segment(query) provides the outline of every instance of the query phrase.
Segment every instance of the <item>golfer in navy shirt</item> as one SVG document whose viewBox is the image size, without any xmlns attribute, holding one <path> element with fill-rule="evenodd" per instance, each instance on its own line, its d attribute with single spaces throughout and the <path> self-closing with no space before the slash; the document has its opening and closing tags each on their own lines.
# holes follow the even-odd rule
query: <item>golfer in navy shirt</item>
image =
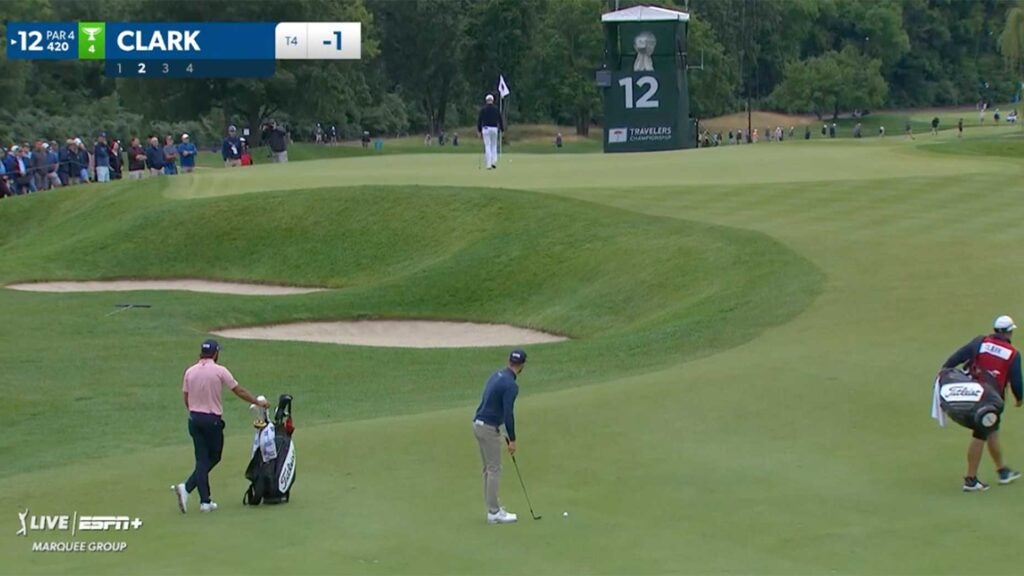
<svg viewBox="0 0 1024 576">
<path fill-rule="evenodd" d="M 510 455 L 516 452 L 516 437 L 514 415 L 514 405 L 519 390 L 516 377 L 523 371 L 526 360 L 526 352 L 517 348 L 510 353 L 508 366 L 497 371 L 488 379 L 483 392 L 481 401 L 474 418 L 474 433 L 479 445 L 483 466 L 484 495 L 487 508 L 487 522 L 491 524 L 513 523 L 517 521 L 517 515 L 506 511 L 499 503 L 498 494 L 502 469 L 501 450 L 502 438 L 500 428 L 504 425 L 507 436 L 507 445 Z"/>
</svg>

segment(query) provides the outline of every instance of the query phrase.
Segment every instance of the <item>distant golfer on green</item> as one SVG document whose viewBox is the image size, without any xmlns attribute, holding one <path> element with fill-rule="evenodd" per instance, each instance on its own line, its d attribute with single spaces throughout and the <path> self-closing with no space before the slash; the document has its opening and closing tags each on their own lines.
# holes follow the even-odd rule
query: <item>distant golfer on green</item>
<svg viewBox="0 0 1024 576">
<path fill-rule="evenodd" d="M 516 438 L 514 418 L 514 405 L 519 390 L 516 377 L 522 372 L 526 359 L 526 352 L 518 348 L 510 353 L 508 366 L 497 371 L 488 380 L 483 391 L 481 402 L 475 414 L 473 426 L 475 436 L 479 445 L 483 466 L 484 493 L 487 510 L 487 522 L 491 524 L 515 523 L 518 517 L 500 506 L 498 495 L 502 468 L 502 437 L 500 427 L 504 425 L 507 436 L 507 447 L 510 454 L 514 454 L 516 450 Z"/>
</svg>

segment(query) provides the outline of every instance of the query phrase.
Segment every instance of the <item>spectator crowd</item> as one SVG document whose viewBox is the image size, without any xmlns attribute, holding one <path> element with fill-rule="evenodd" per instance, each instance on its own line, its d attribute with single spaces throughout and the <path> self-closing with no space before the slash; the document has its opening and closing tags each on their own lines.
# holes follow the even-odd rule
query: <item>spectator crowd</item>
<svg viewBox="0 0 1024 576">
<path fill-rule="evenodd" d="M 108 139 L 106 133 L 100 132 L 92 144 L 87 144 L 80 138 L 69 138 L 62 145 L 55 141 L 36 140 L 32 143 L 13 144 L 8 148 L 0 147 L 0 198 L 34 193 L 55 188 L 123 179 L 141 179 L 151 176 L 191 173 L 195 170 L 198 149 L 185 132 L 176 139 L 170 133 L 162 139 L 152 135 L 144 142 L 134 135 L 125 146 L 119 139 Z M 252 155 L 246 137 L 240 137 L 235 126 L 230 126 L 219 150 L 226 167 L 253 165 Z M 269 143 L 272 162 L 287 162 L 288 135 L 284 127 L 271 120 L 264 128 L 264 137 Z"/>
<path fill-rule="evenodd" d="M 31 143 L 13 144 L 8 148 L 0 148 L 0 197 L 25 194 L 63 186 L 75 185 L 91 181 L 102 182 L 121 177 L 121 161 L 120 144 L 116 141 L 108 142 L 105 134 L 101 133 L 90 147 L 79 138 L 67 139 L 62 146 L 56 141 L 37 140 Z"/>
<path fill-rule="evenodd" d="M 8 148 L 0 148 L 0 197 L 28 194 L 60 187 L 92 183 L 102 183 L 125 178 L 141 178 L 148 174 L 177 174 L 179 165 L 183 172 L 194 171 L 197 149 L 189 140 L 189 134 L 181 134 L 178 144 L 170 134 L 165 137 L 165 146 L 159 146 L 157 137 L 151 137 L 146 148 L 142 147 L 137 137 L 131 138 L 129 145 L 125 147 L 120 140 L 107 138 L 107 134 L 100 132 L 92 144 L 87 144 L 80 138 L 69 138 L 62 145 L 55 141 L 36 140 L 32 143 L 13 144 Z"/>
</svg>

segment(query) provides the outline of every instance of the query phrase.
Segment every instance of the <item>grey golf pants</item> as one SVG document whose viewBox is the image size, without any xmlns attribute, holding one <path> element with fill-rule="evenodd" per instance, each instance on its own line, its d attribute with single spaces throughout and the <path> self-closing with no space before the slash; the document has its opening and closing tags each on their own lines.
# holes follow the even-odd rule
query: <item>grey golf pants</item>
<svg viewBox="0 0 1024 576">
<path fill-rule="evenodd" d="M 502 437 L 498 428 L 476 420 L 473 426 L 475 436 L 479 445 L 483 468 L 482 474 L 484 487 L 485 502 L 489 513 L 497 513 L 500 507 L 498 497 L 502 468 L 501 454 L 502 446 Z"/>
</svg>

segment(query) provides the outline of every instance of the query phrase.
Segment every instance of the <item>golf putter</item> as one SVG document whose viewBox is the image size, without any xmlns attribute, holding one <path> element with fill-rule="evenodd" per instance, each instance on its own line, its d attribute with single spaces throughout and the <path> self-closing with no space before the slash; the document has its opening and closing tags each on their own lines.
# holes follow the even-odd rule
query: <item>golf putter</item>
<svg viewBox="0 0 1024 576">
<path fill-rule="evenodd" d="M 527 502 L 530 513 L 533 520 L 540 520 L 541 516 L 534 513 L 530 499 L 518 466 L 516 458 L 514 454 L 510 454 L 512 460 L 520 483 L 524 493 L 525 498 Z M 506 443 L 509 444 L 509 440 L 506 436 Z"/>
</svg>

